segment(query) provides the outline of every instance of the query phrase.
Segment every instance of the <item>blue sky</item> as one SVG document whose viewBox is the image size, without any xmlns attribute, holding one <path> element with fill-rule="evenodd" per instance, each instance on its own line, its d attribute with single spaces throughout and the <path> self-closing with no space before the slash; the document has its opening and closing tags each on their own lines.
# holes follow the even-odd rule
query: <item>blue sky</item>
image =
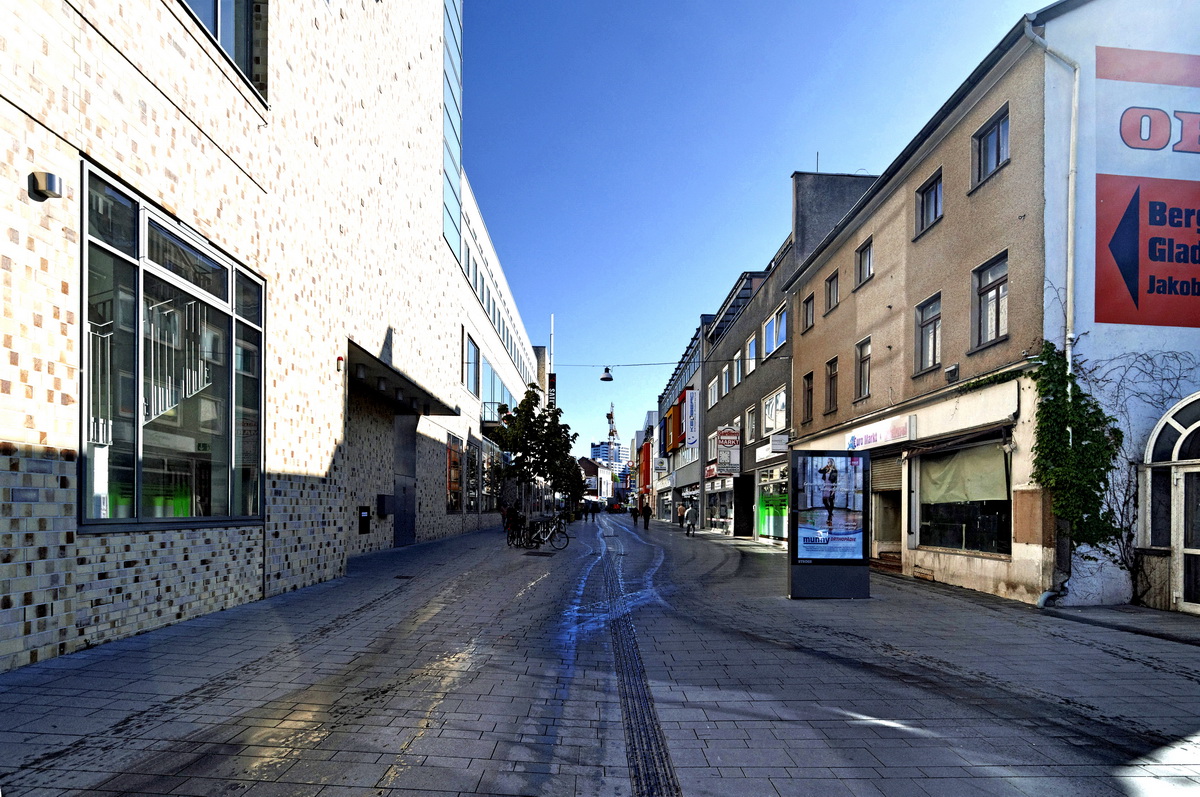
<svg viewBox="0 0 1200 797">
<path fill-rule="evenodd" d="M 623 444 L 642 426 L 703 314 L 716 311 L 741 271 L 762 269 L 789 234 L 791 173 L 818 170 L 825 172 L 879 174 L 1021 16 L 1046 4 L 1003 0 L 844 0 L 840 2 L 691 0 L 464 0 L 464 165 L 531 341 L 546 346 L 554 314 L 554 353 L 563 418 L 580 436 L 575 453 L 607 438 L 610 401 Z M 598 381 L 605 365 L 613 367 L 613 382 Z"/>
</svg>

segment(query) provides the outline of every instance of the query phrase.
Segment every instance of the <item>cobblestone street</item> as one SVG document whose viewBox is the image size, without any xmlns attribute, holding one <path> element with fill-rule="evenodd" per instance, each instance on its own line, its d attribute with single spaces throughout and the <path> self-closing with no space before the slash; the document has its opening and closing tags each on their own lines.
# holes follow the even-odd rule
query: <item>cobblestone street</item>
<svg viewBox="0 0 1200 797">
<path fill-rule="evenodd" d="M 0 675 L 0 789 L 5 797 L 88 794 L 387 795 L 448 794 L 539 795 L 1151 795 L 1200 792 L 1200 676 L 1193 617 L 1127 609 L 1046 612 L 986 595 L 887 575 L 874 574 L 870 601 L 788 601 L 783 551 L 710 533 L 688 538 L 663 522 L 633 530 L 628 516 L 573 523 L 569 548 L 551 555 L 508 548 L 498 530 L 354 559 L 348 577 Z"/>
</svg>

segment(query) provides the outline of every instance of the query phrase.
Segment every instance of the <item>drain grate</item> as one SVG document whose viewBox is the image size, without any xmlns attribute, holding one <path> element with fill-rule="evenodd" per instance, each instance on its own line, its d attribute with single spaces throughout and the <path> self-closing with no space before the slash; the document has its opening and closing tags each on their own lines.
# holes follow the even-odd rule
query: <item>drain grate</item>
<svg viewBox="0 0 1200 797">
<path fill-rule="evenodd" d="M 554 556 L 556 552 L 550 551 L 528 551 L 523 555 L 530 556 L 547 557 Z"/>
<path fill-rule="evenodd" d="M 414 578 L 414 576 L 410 575 L 398 575 L 393 577 L 396 579 L 405 580 Z"/>
</svg>

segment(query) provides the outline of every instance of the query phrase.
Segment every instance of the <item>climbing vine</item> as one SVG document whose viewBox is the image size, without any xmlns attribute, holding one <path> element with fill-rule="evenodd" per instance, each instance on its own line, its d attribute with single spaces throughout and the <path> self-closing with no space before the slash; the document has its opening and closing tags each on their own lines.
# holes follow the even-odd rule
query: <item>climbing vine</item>
<svg viewBox="0 0 1200 797">
<path fill-rule="evenodd" d="M 1110 484 L 1110 477 L 1119 455 L 1124 436 L 1115 419 L 1104 412 L 1099 402 L 1083 389 L 1068 370 L 1065 354 L 1048 340 L 1036 360 L 1037 368 L 1033 375 L 1039 396 L 1035 430 L 1033 478 L 1050 492 L 1054 515 L 1069 524 L 1069 536 L 1074 544 L 1100 545 L 1114 541 L 1122 532 L 1105 500 Z"/>
</svg>

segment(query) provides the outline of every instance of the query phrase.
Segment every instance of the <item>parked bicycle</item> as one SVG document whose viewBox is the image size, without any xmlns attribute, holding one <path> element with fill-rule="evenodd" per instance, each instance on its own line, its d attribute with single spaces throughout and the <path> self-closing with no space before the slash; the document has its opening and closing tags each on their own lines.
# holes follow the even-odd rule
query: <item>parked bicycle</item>
<svg viewBox="0 0 1200 797">
<path fill-rule="evenodd" d="M 547 543 L 555 550 L 562 550 L 569 544 L 570 538 L 566 530 L 567 518 L 561 513 L 553 517 L 527 520 L 521 513 L 511 512 L 507 525 L 507 539 L 509 547 L 538 548 Z"/>
</svg>

